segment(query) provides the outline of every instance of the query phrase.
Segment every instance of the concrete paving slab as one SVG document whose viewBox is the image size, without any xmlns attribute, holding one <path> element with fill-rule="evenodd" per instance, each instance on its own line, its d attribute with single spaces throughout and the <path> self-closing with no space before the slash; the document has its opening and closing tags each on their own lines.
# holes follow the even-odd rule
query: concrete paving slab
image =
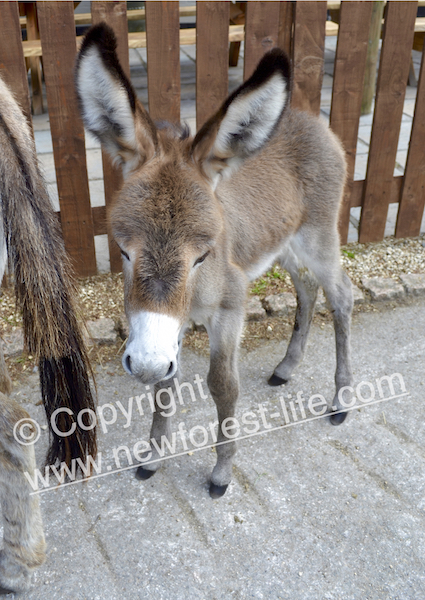
<svg viewBox="0 0 425 600">
<path fill-rule="evenodd" d="M 399 137 L 398 144 L 398 151 L 405 150 L 407 151 L 409 145 L 412 126 L 412 118 L 405 115 L 401 124 Z"/>
<path fill-rule="evenodd" d="M 145 66 L 147 65 L 147 49 L 145 48 L 137 48 L 136 51 L 142 64 Z"/>
<path fill-rule="evenodd" d="M 146 416 L 133 415 L 128 426 L 122 413 L 99 441 L 106 476 L 44 493 L 40 497 L 49 551 L 47 563 L 36 572 L 33 590 L 18 597 L 23 600 L 109 599 L 196 600 L 240 599 L 331 600 L 418 600 L 425 595 L 425 451 L 424 405 L 425 303 L 418 299 L 409 304 L 356 315 L 353 321 L 352 350 L 356 393 L 367 399 L 374 393 L 377 400 L 400 396 L 380 403 L 361 402 L 341 427 L 332 427 L 326 417 L 271 431 L 239 442 L 233 481 L 223 499 L 212 501 L 206 487 L 216 457 L 210 448 L 168 460 L 154 477 L 142 483 L 134 478 L 134 468 L 108 475 L 107 466 L 114 467 L 113 450 L 149 437 L 148 403 L 142 405 Z M 304 360 L 287 385 L 280 389 L 268 387 L 265 382 L 284 352 L 287 342 L 263 342 L 256 350 L 240 352 L 241 396 L 237 412 L 238 418 L 262 404 L 270 417 L 281 405 L 280 396 L 303 394 L 304 399 L 318 393 L 332 401 L 335 360 L 333 330 L 330 323 L 314 323 Z M 118 361 L 97 368 L 99 404 L 121 402 L 128 408 L 128 399 L 147 390 L 125 374 Z M 186 396 L 173 418 L 174 425 L 183 420 L 187 430 L 215 419 L 213 401 Z M 44 423 L 37 388 L 37 373 L 29 374 L 13 393 L 38 422 Z M 189 382 L 197 372 L 205 380 L 209 359 L 185 349 L 183 355 L 184 372 Z M 47 434 L 43 431 L 35 450 L 40 465 L 45 450 Z M 393 380 L 395 394 L 382 376 L 401 375 Z M 283 413 L 272 424 L 285 425 Z"/>
<path fill-rule="evenodd" d="M 58 193 L 57 184 L 55 180 L 53 183 L 48 183 L 47 186 L 48 193 L 55 211 L 59 211 L 60 210 L 59 201 L 59 197 Z M 90 185 L 90 180 L 89 182 L 89 187 Z"/>
<path fill-rule="evenodd" d="M 52 153 L 45 153 L 41 154 L 38 154 L 38 160 L 41 171 L 45 180 L 47 184 L 52 183 L 56 183 L 56 175 L 55 171 L 54 158 Z"/>
<path fill-rule="evenodd" d="M 41 115 L 32 115 L 32 123 L 34 132 L 40 132 L 38 131 L 49 130 L 50 132 L 50 127 L 49 116 L 47 112 L 46 112 Z"/>
<path fill-rule="evenodd" d="M 89 179 L 89 184 L 90 200 L 91 206 L 101 206 L 105 205 L 104 183 L 103 179 Z"/>
<path fill-rule="evenodd" d="M 407 153 L 408 153 L 407 149 L 405 150 L 399 150 L 396 155 L 396 162 L 394 171 L 394 175 L 397 175 L 404 174 L 404 171 L 407 159 Z"/>
<path fill-rule="evenodd" d="M 51 134 L 50 129 L 42 129 L 44 130 L 37 131 L 35 135 L 35 140 L 36 150 L 37 154 L 53 153 L 52 137 Z"/>
<path fill-rule="evenodd" d="M 403 114 L 408 116 L 413 117 L 414 113 L 415 101 L 415 99 L 405 99 L 403 110 Z"/>
<path fill-rule="evenodd" d="M 140 53 L 139 54 L 139 49 L 134 49 L 130 48 L 129 51 L 129 60 L 130 68 L 134 67 L 138 67 L 142 64 L 143 64 Z"/>
<path fill-rule="evenodd" d="M 89 177 L 89 180 L 98 180 L 103 179 L 102 154 L 100 148 L 89 148 L 86 152 L 87 169 Z"/>
<path fill-rule="evenodd" d="M 356 154 L 355 161 L 355 165 L 354 180 L 364 180 L 366 177 L 368 157 L 368 154 Z"/>
<path fill-rule="evenodd" d="M 107 273 L 111 271 L 110 267 L 109 248 L 107 234 L 103 234 L 101 235 L 95 236 L 95 247 L 96 261 L 98 273 Z"/>
<path fill-rule="evenodd" d="M 188 45 L 186 46 L 182 46 L 180 50 L 180 60 L 185 59 L 189 59 L 194 63 L 196 63 L 196 45 Z M 182 55 L 184 55 L 184 58 L 183 57 Z"/>
<path fill-rule="evenodd" d="M 387 219 L 384 233 L 384 237 L 387 236 L 394 235 L 398 212 L 399 207 L 398 203 L 393 203 L 389 205 L 387 215 Z M 398 170 L 397 175 L 401 174 L 400 170 Z"/>
<path fill-rule="evenodd" d="M 356 156 L 359 154 L 367 154 L 369 149 L 369 145 L 361 139 L 359 138 L 358 137 L 356 151 Z"/>
</svg>

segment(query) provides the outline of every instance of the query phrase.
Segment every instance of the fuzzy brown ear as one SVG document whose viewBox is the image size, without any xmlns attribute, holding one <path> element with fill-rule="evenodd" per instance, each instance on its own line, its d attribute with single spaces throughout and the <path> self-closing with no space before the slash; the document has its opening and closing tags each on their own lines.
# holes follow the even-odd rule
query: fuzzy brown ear
<svg viewBox="0 0 425 600">
<path fill-rule="evenodd" d="M 279 49 L 275 48 L 263 56 L 253 75 L 230 96 L 215 115 L 200 129 L 193 142 L 192 153 L 194 160 L 199 163 L 203 171 L 215 188 L 220 178 L 230 176 L 246 158 L 258 152 L 272 136 L 289 101 L 290 79 L 290 64 L 287 55 Z"/>
<path fill-rule="evenodd" d="M 156 129 L 148 114 L 138 101 L 134 89 L 124 73 L 116 53 L 116 40 L 113 30 L 103 22 L 89 29 L 84 39 L 77 58 L 75 74 L 76 90 L 85 127 L 98 138 L 104 148 L 116 162 L 123 165 L 124 174 L 135 169 L 154 156 L 158 145 Z"/>
</svg>

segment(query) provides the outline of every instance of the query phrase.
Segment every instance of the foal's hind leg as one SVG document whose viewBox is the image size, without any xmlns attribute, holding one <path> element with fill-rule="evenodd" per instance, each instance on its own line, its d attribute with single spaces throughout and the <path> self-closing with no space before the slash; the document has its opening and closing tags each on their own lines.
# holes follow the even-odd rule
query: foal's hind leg
<svg viewBox="0 0 425 600">
<path fill-rule="evenodd" d="M 45 544 L 38 496 L 30 496 L 31 488 L 23 473 L 27 472 L 33 477 L 35 466 L 34 447 L 21 445 L 14 439 L 13 432 L 14 426 L 18 421 L 29 417 L 28 413 L 15 402 L 0 393 L 0 495 L 4 526 L 4 546 L 0 553 L 0 590 L 27 591 L 30 586 L 31 572 L 45 561 Z"/>
<path fill-rule="evenodd" d="M 340 411 L 343 407 L 339 399 L 339 392 L 346 386 L 351 386 L 353 381 L 351 363 L 350 340 L 351 315 L 353 307 L 353 298 L 351 281 L 342 268 L 340 262 L 338 233 L 335 226 L 335 230 L 311 231 L 307 234 L 296 237 L 292 243 L 295 251 L 305 265 L 312 271 L 318 282 L 323 288 L 331 308 L 334 323 L 336 347 L 336 371 L 335 375 L 336 393 L 332 405 L 333 411 Z M 341 424 L 345 420 L 346 412 L 339 412 L 339 414 L 331 415 L 331 423 L 335 425 Z"/>
<path fill-rule="evenodd" d="M 269 385 L 275 386 L 287 383 L 292 373 L 303 357 L 306 343 L 313 315 L 318 289 L 318 285 L 315 279 L 306 268 L 299 268 L 295 257 L 290 250 L 288 255 L 281 264 L 290 274 L 294 284 L 297 294 L 297 306 L 292 336 L 284 358 L 276 367 L 273 374 L 268 381 Z"/>
<path fill-rule="evenodd" d="M 350 340 L 351 316 L 353 304 L 352 282 L 339 265 L 339 267 L 333 275 L 326 270 L 321 275 L 321 282 L 332 311 L 335 332 L 336 348 L 336 359 L 337 364 L 335 376 L 336 392 L 332 405 L 332 410 L 338 411 L 338 414 L 331 415 L 330 420 L 333 425 L 339 425 L 346 419 L 347 412 L 340 412 L 343 408 L 339 398 L 340 390 L 346 386 L 351 386 L 353 382 L 351 363 Z"/>
</svg>

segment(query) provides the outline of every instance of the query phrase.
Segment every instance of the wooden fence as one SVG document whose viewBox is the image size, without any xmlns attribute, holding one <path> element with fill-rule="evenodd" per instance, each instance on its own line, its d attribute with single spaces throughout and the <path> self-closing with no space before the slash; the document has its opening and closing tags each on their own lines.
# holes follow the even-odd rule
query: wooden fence
<svg viewBox="0 0 425 600">
<path fill-rule="evenodd" d="M 418 83 L 417 100 L 404 176 L 393 177 L 405 93 L 409 72 L 417 6 L 417 2 L 393 0 L 387 5 L 366 180 L 354 182 L 354 167 L 372 2 L 343 1 L 340 6 L 338 39 L 334 72 L 330 125 L 343 142 L 348 157 L 348 177 L 340 219 L 341 242 L 346 242 L 351 207 L 362 207 L 359 231 L 360 242 L 377 241 L 383 238 L 389 203 L 399 203 L 396 237 L 418 236 L 425 202 L 425 80 L 423 59 Z M 106 209 L 121 184 L 121 174 L 112 168 L 108 158 L 103 156 L 106 206 L 91 207 L 90 202 L 83 126 L 79 116 L 73 85 L 74 62 L 77 49 L 73 2 L 42 1 L 36 2 L 60 206 L 60 217 L 65 243 L 80 276 L 96 273 L 94 236 L 106 233 Z M 324 62 L 327 2 L 269 2 L 249 1 L 246 8 L 244 38 L 244 78 L 248 77 L 265 51 L 277 45 L 291 53 L 294 72 L 292 106 L 319 114 Z M 146 5 L 146 41 L 147 49 L 149 110 L 154 119 L 180 120 L 179 2 L 160 2 L 147 0 Z M 227 94 L 229 49 L 229 3 L 201 1 L 196 8 L 196 102 L 198 127 L 216 110 Z M 31 120 L 30 102 L 17 2 L 0 2 L 0 70 Z M 129 62 L 126 3 L 92 1 L 92 22 L 106 20 L 117 33 L 119 55 L 125 70 L 129 73 Z M 113 240 L 109 240 L 111 271 L 121 270 L 121 259 Z"/>
</svg>

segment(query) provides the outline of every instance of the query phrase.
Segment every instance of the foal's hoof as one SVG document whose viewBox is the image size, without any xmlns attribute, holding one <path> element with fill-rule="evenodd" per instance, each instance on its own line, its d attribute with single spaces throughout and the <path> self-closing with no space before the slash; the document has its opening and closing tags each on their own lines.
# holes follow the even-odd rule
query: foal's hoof
<svg viewBox="0 0 425 600">
<path fill-rule="evenodd" d="M 210 497 L 213 499 L 217 499 L 223 496 L 228 488 L 228 483 L 227 485 L 219 486 L 211 482 L 210 484 L 209 491 Z"/>
<path fill-rule="evenodd" d="M 340 412 L 336 414 L 331 414 L 330 419 L 331 424 L 336 426 L 342 424 L 345 420 L 347 416 L 347 412 Z"/>
<path fill-rule="evenodd" d="M 7 588 L 3 587 L 0 583 L 0 595 L 7 595 L 15 592 L 14 591 L 14 590 Z"/>
<path fill-rule="evenodd" d="M 274 374 L 269 378 L 268 383 L 271 386 L 277 386 L 281 385 L 286 384 L 288 380 L 286 379 L 281 378 L 278 376 Z"/>
<path fill-rule="evenodd" d="M 144 468 L 141 466 L 139 466 L 136 472 L 136 478 L 140 480 L 146 480 L 153 476 L 156 472 L 157 471 L 148 470 Z"/>
</svg>

